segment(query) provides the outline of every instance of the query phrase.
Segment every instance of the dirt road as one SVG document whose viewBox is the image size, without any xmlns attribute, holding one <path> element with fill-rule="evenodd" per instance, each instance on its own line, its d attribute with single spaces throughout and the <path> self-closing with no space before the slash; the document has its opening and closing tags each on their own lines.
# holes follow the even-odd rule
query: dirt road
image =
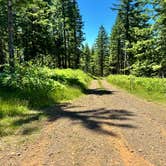
<svg viewBox="0 0 166 166">
<path fill-rule="evenodd" d="M 47 126 L 43 130 L 41 134 L 34 144 L 29 146 L 27 150 L 14 158 L 1 162 L 1 165 L 39 166 L 41 165 L 50 166 L 154 166 L 166 166 L 166 108 L 142 100 L 135 97 L 108 84 L 105 80 L 100 80 L 104 89 L 100 89 L 98 82 L 94 80 L 86 95 L 75 101 L 70 104 L 66 104 L 46 110 L 51 112 L 53 116 L 50 119 Z"/>
</svg>

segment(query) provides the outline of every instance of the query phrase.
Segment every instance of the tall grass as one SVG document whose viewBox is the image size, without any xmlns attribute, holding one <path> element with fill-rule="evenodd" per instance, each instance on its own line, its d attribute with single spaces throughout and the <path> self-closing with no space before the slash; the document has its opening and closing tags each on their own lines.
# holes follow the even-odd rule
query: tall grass
<svg viewBox="0 0 166 166">
<path fill-rule="evenodd" d="M 22 126 L 26 125 L 32 122 L 37 121 L 42 117 L 47 115 L 40 110 L 44 108 L 60 102 L 73 99 L 80 96 L 84 91 L 87 87 L 91 79 L 88 75 L 83 72 L 79 70 L 74 70 L 68 69 L 64 70 L 54 69 L 50 69 L 45 67 L 43 68 L 32 66 L 24 67 L 26 66 L 18 66 L 15 71 L 15 73 L 11 74 L 9 72 L 1 73 L 0 76 L 0 136 L 3 136 L 13 134 Z"/>
<path fill-rule="evenodd" d="M 66 70 L 55 69 L 50 76 L 51 78 L 64 84 L 64 83 L 70 86 L 78 87 L 82 89 L 82 90 L 86 89 L 90 81 L 90 77 L 88 76 L 87 75 L 87 74 L 80 70 L 64 69 Z"/>
<path fill-rule="evenodd" d="M 146 78 L 130 76 L 120 75 L 109 75 L 111 76 L 107 77 L 108 81 L 112 84 L 113 84 L 130 92 L 144 98 L 148 100 L 164 103 L 166 103 L 166 79 L 156 78 Z"/>
</svg>

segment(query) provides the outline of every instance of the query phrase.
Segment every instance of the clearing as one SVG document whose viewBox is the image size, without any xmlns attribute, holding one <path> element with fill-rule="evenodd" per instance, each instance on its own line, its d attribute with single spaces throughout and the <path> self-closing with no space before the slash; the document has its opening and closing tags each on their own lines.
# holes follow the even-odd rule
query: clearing
<svg viewBox="0 0 166 166">
<path fill-rule="evenodd" d="M 10 165 L 31 166 L 38 166 L 42 165 L 51 166 L 153 166 L 166 166 L 166 110 L 164 107 L 145 101 L 116 88 L 111 85 L 104 80 L 99 81 L 95 80 L 92 83 L 86 95 L 70 103 L 60 105 L 56 107 L 52 107 L 44 111 L 50 111 L 52 115 L 45 127 L 39 135 L 31 145 L 22 144 L 21 148 L 8 147 L 0 149 L 0 165 L 6 166 Z M 2 140 L 0 146 L 4 147 Z"/>
</svg>

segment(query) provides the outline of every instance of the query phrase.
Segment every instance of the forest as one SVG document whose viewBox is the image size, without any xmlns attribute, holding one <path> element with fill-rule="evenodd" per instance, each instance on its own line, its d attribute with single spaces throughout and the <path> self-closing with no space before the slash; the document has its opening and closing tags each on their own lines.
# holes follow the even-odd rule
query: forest
<svg viewBox="0 0 166 166">
<path fill-rule="evenodd" d="M 0 70 L 3 71 L 10 68 L 10 72 L 14 72 L 17 66 L 30 64 L 40 66 L 46 66 L 50 68 L 59 68 L 64 69 L 68 68 L 77 69 L 81 69 L 94 75 L 99 76 L 106 76 L 110 74 L 122 74 L 151 77 L 166 77 L 166 21 L 166 5 L 164 0 L 123 0 L 118 4 L 110 4 L 111 9 L 117 12 L 117 17 L 111 32 L 111 34 L 108 34 L 103 26 L 100 27 L 96 41 L 92 47 L 89 47 L 88 44 L 83 43 L 85 36 L 83 30 L 84 25 L 77 1 L 75 0 L 39 0 L 35 1 L 31 0 L 27 2 L 26 1 L 12 0 L 5 1 L 1 0 L 0 5 Z"/>
</svg>

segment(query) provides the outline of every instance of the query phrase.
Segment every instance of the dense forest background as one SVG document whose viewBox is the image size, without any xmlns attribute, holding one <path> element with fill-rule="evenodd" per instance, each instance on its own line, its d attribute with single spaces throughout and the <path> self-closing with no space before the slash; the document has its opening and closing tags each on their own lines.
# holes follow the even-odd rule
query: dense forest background
<svg viewBox="0 0 166 166">
<path fill-rule="evenodd" d="M 7 70 L 13 73 L 18 65 L 23 65 L 34 64 L 38 66 L 46 66 L 52 68 L 62 68 L 82 69 L 85 71 L 97 76 L 105 76 L 111 74 L 132 74 L 138 76 L 145 76 L 150 77 L 155 76 L 162 77 L 166 77 L 166 0 L 121 0 L 119 4 L 111 5 L 110 3 L 111 10 L 115 10 L 118 14 L 113 28 L 111 34 L 108 34 L 103 26 L 100 27 L 97 38 L 93 46 L 89 48 L 88 44 L 83 44 L 85 39 L 83 31 L 83 22 L 77 1 L 75 0 L 31 0 L 27 1 L 19 0 L 0 0 L 0 68 L 1 72 Z"/>
</svg>

